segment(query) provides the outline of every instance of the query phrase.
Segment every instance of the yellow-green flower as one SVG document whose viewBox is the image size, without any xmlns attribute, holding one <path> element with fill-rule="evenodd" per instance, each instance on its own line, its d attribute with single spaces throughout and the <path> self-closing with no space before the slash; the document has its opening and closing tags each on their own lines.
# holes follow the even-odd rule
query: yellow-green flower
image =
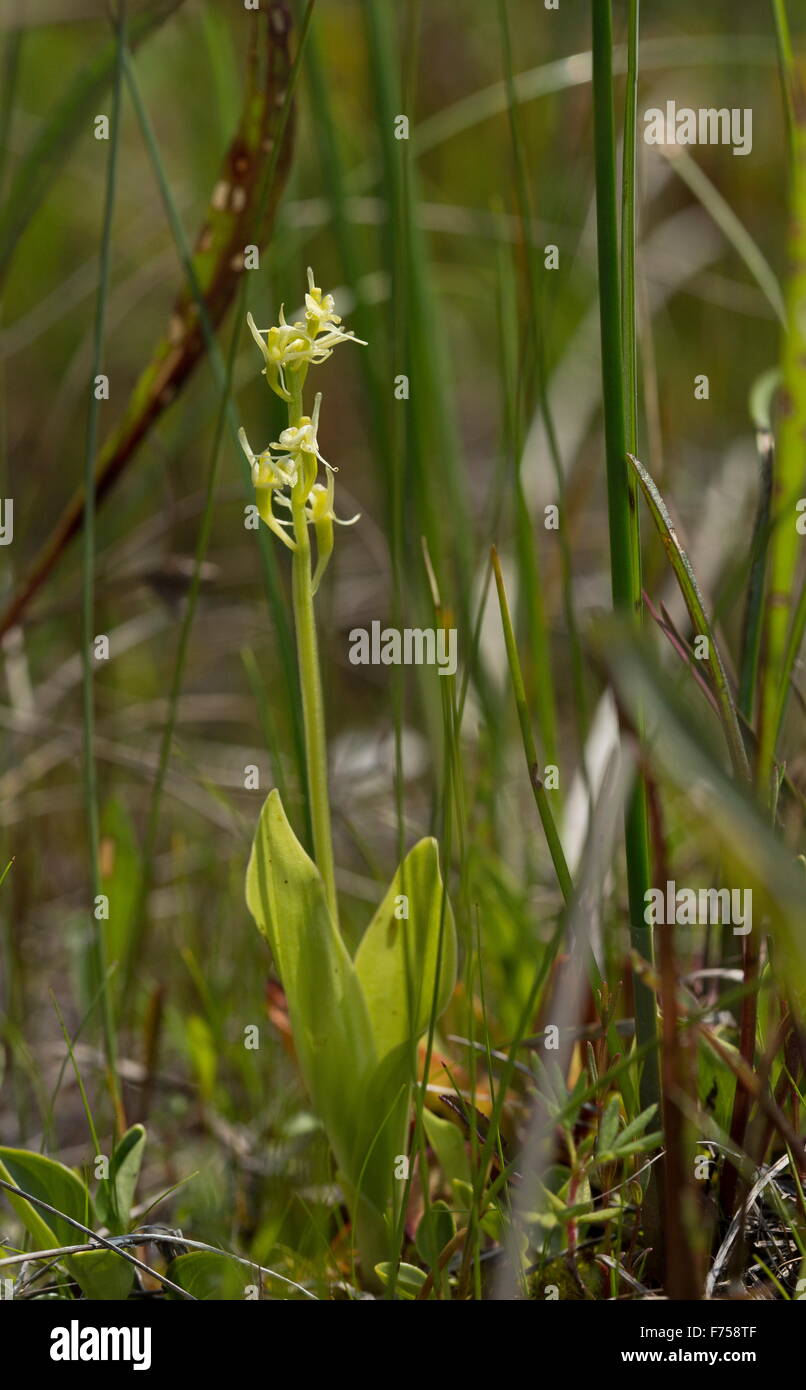
<svg viewBox="0 0 806 1390">
<path fill-rule="evenodd" d="M 270 448 L 256 455 L 252 448 L 242 427 L 238 433 L 240 444 L 251 466 L 253 483 L 256 493 L 256 503 L 260 517 L 289 549 L 295 549 L 295 543 L 283 528 L 291 523 L 281 521 L 274 515 L 273 501 L 276 494 L 283 501 L 280 490 L 287 487 L 292 488 L 297 483 L 298 472 L 296 459 L 289 454 L 274 459 Z"/>
<path fill-rule="evenodd" d="M 337 327 L 342 322 L 341 317 L 335 314 L 335 302 L 332 294 L 323 295 L 321 289 L 315 285 L 313 271 L 309 266 L 307 272 L 309 289 L 305 296 L 306 316 L 307 327 L 311 337 L 315 337 L 320 333 Z"/>
<path fill-rule="evenodd" d="M 247 313 L 247 323 L 251 333 L 264 358 L 263 373 L 272 389 L 286 401 L 291 401 L 291 395 L 286 386 L 282 368 L 295 360 L 303 360 L 310 343 L 303 323 L 287 324 L 282 306 L 280 312 L 280 324 L 265 330 L 258 330 L 251 313 Z"/>
<path fill-rule="evenodd" d="M 300 416 L 295 424 L 287 426 L 280 434 L 278 441 L 272 443 L 271 448 L 282 451 L 277 463 L 290 464 L 295 473 L 301 472 L 305 482 L 304 490 L 306 498 L 317 476 L 319 462 L 329 468 L 330 466 L 319 450 L 317 435 L 321 397 L 321 393 L 316 394 L 313 416 Z"/>
<path fill-rule="evenodd" d="M 260 454 L 254 454 L 243 430 L 239 432 L 240 441 L 251 467 L 260 517 L 287 547 L 299 555 L 307 549 L 302 544 L 305 526 L 312 525 L 316 536 L 317 561 L 312 580 L 312 593 L 316 590 L 333 551 L 334 524 L 350 525 L 359 519 L 357 515 L 346 521 L 336 517 L 334 507 L 334 470 L 319 450 L 318 433 L 321 394 L 316 394 L 312 416 L 302 414 L 302 388 L 308 367 L 325 361 L 340 342 L 351 341 L 366 345 L 343 327 L 332 294 L 322 294 L 309 267 L 304 320 L 288 324 L 281 306 L 278 324 L 264 331 L 257 328 L 250 312 L 247 323 L 264 361 L 263 373 L 272 389 L 289 404 L 289 421 L 276 440 Z M 293 516 L 282 521 L 275 513 L 275 504 L 288 510 Z M 326 483 L 316 481 L 320 463 L 326 468 Z M 300 373 L 289 384 L 287 372 Z"/>
<path fill-rule="evenodd" d="M 340 519 L 334 513 L 334 471 L 327 465 L 327 484 L 315 483 L 310 492 L 306 506 L 306 518 L 314 527 L 317 545 L 317 562 L 312 583 L 312 592 L 315 594 L 333 551 L 334 540 L 333 523 L 346 526 L 351 525 L 360 520 L 360 513 L 348 519 Z"/>
<path fill-rule="evenodd" d="M 308 268 L 309 290 L 305 297 L 306 320 L 287 324 L 282 306 L 280 310 L 280 323 L 265 330 L 258 329 L 251 314 L 247 313 L 247 322 L 251 333 L 264 359 L 263 373 L 272 389 L 288 403 L 293 399 L 287 385 L 285 371 L 321 364 L 329 358 L 335 346 L 348 340 L 366 346 L 364 340 L 357 339 L 354 333 L 341 327 L 341 318 L 335 313 L 333 295 L 323 293 L 315 284 L 312 270 Z"/>
</svg>

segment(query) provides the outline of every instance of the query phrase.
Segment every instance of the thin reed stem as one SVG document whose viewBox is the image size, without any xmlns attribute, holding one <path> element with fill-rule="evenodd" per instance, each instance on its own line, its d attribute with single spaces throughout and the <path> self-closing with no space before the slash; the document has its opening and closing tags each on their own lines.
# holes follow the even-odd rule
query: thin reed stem
<svg viewBox="0 0 806 1390">
<path fill-rule="evenodd" d="M 621 319 L 612 63 L 612 17 L 610 0 L 592 0 L 593 46 L 593 92 L 601 344 L 612 592 L 614 607 L 638 622 L 641 602 L 640 563 L 636 499 L 628 476 Z M 644 920 L 646 894 L 651 886 L 647 814 L 645 787 L 638 777 L 626 811 L 626 851 L 631 945 L 646 959 L 652 959 L 652 939 Z M 655 1042 L 657 1035 L 655 998 L 643 980 L 633 977 L 638 1047 Z M 659 1101 L 658 1058 L 649 1050 L 641 1073 L 640 1090 L 642 1108 Z M 634 305 L 634 290 L 627 300 Z"/>
<path fill-rule="evenodd" d="M 309 490 L 309 481 L 301 470 L 299 481 L 292 491 L 292 520 L 296 547 L 292 559 L 292 594 L 303 717 L 309 804 L 315 861 L 323 878 L 328 905 L 334 922 L 338 925 L 338 914 L 328 784 L 326 734 L 312 581 L 309 527 L 304 504 Z M 288 407 L 289 426 L 298 427 L 303 416 L 302 381 L 292 372 L 292 398 Z"/>
<path fill-rule="evenodd" d="M 99 846 L 99 817 L 97 771 L 95 757 L 94 659 L 93 644 L 95 633 L 95 498 L 94 485 L 98 434 L 99 400 L 97 384 L 103 373 L 106 312 L 110 280 L 111 238 L 115 199 L 122 85 L 126 37 L 125 0 L 121 0 L 117 16 L 117 52 L 109 127 L 109 145 L 99 260 L 99 274 L 93 337 L 93 362 L 87 426 L 84 473 L 87 496 L 83 530 L 81 608 L 82 703 L 84 755 L 84 797 L 90 860 L 91 892 L 93 903 L 93 956 L 94 986 L 100 989 L 100 1003 L 107 1081 L 114 1108 L 116 1128 L 121 1132 L 126 1127 L 118 1076 L 115 1028 L 109 982 L 104 920 L 96 915 L 102 886 Z"/>
</svg>

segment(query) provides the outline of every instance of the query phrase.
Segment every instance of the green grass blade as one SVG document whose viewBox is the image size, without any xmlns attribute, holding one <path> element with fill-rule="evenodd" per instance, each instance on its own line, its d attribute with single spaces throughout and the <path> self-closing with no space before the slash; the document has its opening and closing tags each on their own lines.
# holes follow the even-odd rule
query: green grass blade
<svg viewBox="0 0 806 1390">
<path fill-rule="evenodd" d="M 501 369 L 505 422 L 505 445 L 512 455 L 515 475 L 512 481 L 515 540 L 515 548 L 520 580 L 518 595 L 519 617 L 523 614 L 529 657 L 526 680 L 535 711 L 541 742 L 548 762 L 557 763 L 557 720 L 552 655 L 546 612 L 545 594 L 537 547 L 522 480 L 524 433 L 524 396 L 527 389 L 521 365 L 525 352 L 520 340 L 517 312 L 517 286 L 510 261 L 501 249 L 499 254 Z M 492 510 L 497 520 L 504 493 Z M 502 467 L 506 479 L 510 471 Z"/>
<path fill-rule="evenodd" d="M 688 816 L 695 821 L 701 841 L 717 851 L 733 883 L 753 887 L 753 936 L 759 938 L 769 925 L 781 955 L 773 960 L 774 973 L 794 999 L 803 998 L 806 990 L 806 936 L 804 910 L 806 898 L 802 868 L 770 826 L 765 810 L 755 803 L 749 785 L 732 780 L 721 764 L 705 734 L 644 644 L 612 621 L 603 625 L 594 640 L 622 701 L 632 713 L 640 705 L 646 707 L 650 761 L 684 797 Z M 756 990 L 742 988 L 743 999 Z"/>
<path fill-rule="evenodd" d="M 241 196 L 220 207 L 214 191 L 194 252 L 190 251 L 161 160 L 158 143 L 140 96 L 130 52 L 127 56 L 127 81 L 187 281 L 175 302 L 169 326 L 139 377 L 120 422 L 103 443 L 95 474 L 96 504 L 100 504 L 198 364 L 206 350 L 215 379 L 221 387 L 226 373 L 213 330 L 228 309 L 244 273 L 236 258 L 250 242 L 266 243 L 289 168 L 292 150 L 290 97 L 304 44 L 301 30 L 296 66 L 291 65 L 287 32 L 278 22 L 286 13 L 278 4 L 253 25 L 244 84 L 242 117 L 224 158 L 216 185 L 238 186 Z M 0 635 L 17 622 L 81 526 L 85 495 L 82 487 L 75 492 L 0 615 Z M 279 593 L 273 550 L 258 533 L 267 592 L 280 639 L 284 666 L 291 648 L 290 627 Z M 232 430 L 248 496 L 252 494 L 250 472 L 236 438 L 238 421 L 232 413 Z M 247 157 L 242 176 L 234 177 L 237 156 Z"/>
<path fill-rule="evenodd" d="M 621 214 L 621 314 L 623 349 L 624 394 L 626 407 L 626 444 L 631 453 L 637 452 L 638 412 L 638 367 L 636 301 L 636 142 L 638 83 L 640 0 L 629 0 L 628 31 L 628 59 L 623 140 L 623 168 Z M 631 498 L 635 497 L 634 483 L 631 488 Z"/>
<path fill-rule="evenodd" d="M 793 619 L 784 659 L 784 670 L 786 674 L 786 683 L 779 692 L 779 701 L 777 717 L 777 725 L 780 730 L 787 701 L 792 674 L 803 640 L 806 629 L 806 583 L 802 583 Z"/>
<path fill-rule="evenodd" d="M 625 412 L 619 271 L 612 60 L 612 17 L 610 0 L 592 0 L 594 133 L 602 370 L 612 591 L 614 607 L 638 621 L 641 598 L 640 563 L 637 526 L 637 509 L 631 503 L 625 429 Z M 650 960 L 652 955 L 651 937 L 644 920 L 645 895 L 651 883 L 646 797 L 640 777 L 629 799 L 626 815 L 626 848 L 631 940 L 634 948 Z M 642 1072 L 640 1092 L 642 1109 L 659 1101 L 658 1061 L 650 1047 L 657 1037 L 655 997 L 642 980 L 634 979 L 637 1044 L 650 1046 Z"/>
<path fill-rule="evenodd" d="M 402 477 L 396 480 L 398 497 L 415 506 L 417 531 L 399 507 L 399 520 L 406 534 L 398 540 L 402 554 L 407 554 L 402 539 L 424 533 L 438 574 L 446 575 L 446 560 L 452 559 L 458 581 L 455 588 L 463 618 L 467 616 L 472 573 L 473 543 L 466 492 L 459 472 L 455 412 L 447 381 L 438 298 L 433 285 L 428 249 L 415 213 L 418 195 L 417 179 L 409 141 L 395 139 L 395 114 L 405 110 L 399 75 L 395 31 L 396 15 L 382 0 L 363 0 L 372 85 L 380 137 L 384 187 L 390 210 L 386 234 L 385 259 L 393 274 L 393 313 L 401 316 L 402 328 L 398 348 L 404 350 L 412 387 L 407 407 L 407 476 L 405 493 L 401 495 Z M 435 457 L 441 461 L 438 477 L 433 467 Z"/>
<path fill-rule="evenodd" d="M 207 478 L 204 507 L 197 542 L 193 576 L 182 622 L 172 676 L 167 715 L 163 730 L 147 825 L 138 902 L 127 965 L 127 977 L 129 985 L 144 949 L 148 921 L 146 908 L 158 831 L 162 794 L 173 742 L 177 711 L 191 631 L 196 612 L 202 572 L 212 529 L 220 449 L 226 425 L 237 444 L 238 423 L 232 400 L 232 376 L 244 318 L 247 279 L 242 276 L 228 360 L 224 362 L 209 315 L 204 296 L 160 156 L 157 142 L 142 100 L 133 65 L 128 61 L 125 72 L 192 294 L 196 302 L 221 399 Z M 288 120 L 314 1 L 310 0 L 294 66 L 284 96 L 283 114 Z M 280 592 L 274 550 L 268 545 L 265 553 L 271 558 L 272 568 L 267 571 L 270 605 L 287 619 Z M 278 127 L 273 154 L 262 189 L 263 203 L 271 197 L 285 127 Z M 286 673 L 293 717 L 299 707 L 293 675 L 293 655 L 289 633 L 290 668 Z M 304 752 L 300 738 L 298 753 L 300 781 L 304 785 Z M 240 446 L 237 454 L 249 477 L 249 496 L 251 492 L 251 473 Z M 259 222 L 264 209 L 258 205 Z"/>
<path fill-rule="evenodd" d="M 93 640 L 95 636 L 95 527 L 94 489 L 100 400 L 90 384 L 85 455 L 85 486 L 88 490 L 88 501 L 84 517 L 82 562 L 81 613 L 82 703 L 84 754 L 84 799 L 90 860 L 91 894 L 94 908 L 102 889 L 99 849 L 99 818 L 97 772 L 95 757 L 94 667 Z M 111 234 L 114 208 L 119 142 L 121 99 L 126 39 L 125 2 L 118 13 L 115 46 L 116 55 L 109 132 L 106 183 L 99 257 L 99 274 L 93 336 L 93 361 L 90 383 L 102 372 L 104 362 L 106 310 L 110 279 Z M 103 1038 L 107 1068 L 107 1081 L 114 1106 L 116 1127 L 122 1132 L 125 1127 L 117 1070 L 116 1041 L 111 996 L 108 986 L 104 924 L 93 911 L 93 986 L 101 987 L 100 1002 Z"/>
<path fill-rule="evenodd" d="M 0 285 L 7 275 L 16 246 L 47 195 L 53 182 L 59 174 L 73 144 L 84 132 L 98 108 L 98 103 L 117 70 L 117 42 L 113 39 L 105 44 L 91 62 L 76 75 L 65 94 L 51 110 L 28 151 L 15 171 L 3 209 L 0 213 Z M 127 25 L 128 41 L 135 48 L 164 22 L 178 7 L 182 0 L 159 0 L 142 9 Z"/>
<path fill-rule="evenodd" d="M 346 178 L 326 76 L 326 67 L 321 58 L 315 28 L 308 41 L 305 73 L 311 105 L 313 136 L 318 146 L 321 175 L 330 211 L 333 238 L 347 283 L 356 293 L 356 303 L 349 319 L 357 336 L 375 345 L 379 340 L 383 317 L 378 308 L 365 302 L 361 292 L 365 259 L 363 241 L 349 215 L 346 192 Z M 359 367 L 364 377 L 372 430 L 376 446 L 374 456 L 382 475 L 384 453 L 388 446 L 390 427 L 387 384 L 390 376 L 394 375 L 394 364 L 385 362 L 382 350 L 359 354 Z"/>
<path fill-rule="evenodd" d="M 493 547 L 491 558 L 496 583 L 509 667 L 531 787 L 561 891 L 567 903 L 574 889 L 547 794 L 541 776 L 541 766 L 532 730 L 510 611 L 498 555 Z"/>
<path fill-rule="evenodd" d="M 787 126 L 790 155 L 794 160 L 796 119 L 792 75 L 794 71 L 794 58 L 785 0 L 772 0 L 772 4 L 778 50 L 783 102 Z"/>
<path fill-rule="evenodd" d="M 751 419 L 754 427 L 760 466 L 760 490 L 751 545 L 751 562 L 743 621 L 738 704 L 742 716 L 751 724 L 753 717 L 761 647 L 764 589 L 770 531 L 770 516 L 772 496 L 772 478 L 775 448 L 771 412 L 772 397 L 780 382 L 780 371 L 776 368 L 762 374 L 751 391 L 749 406 Z"/>
<path fill-rule="evenodd" d="M 782 363 L 784 409 L 779 428 L 774 469 L 772 530 L 766 603 L 764 657 L 759 707 L 757 781 L 761 794 L 768 794 L 777 743 L 788 698 L 790 677 L 803 631 L 802 604 L 798 605 L 792 622 L 796 573 L 802 544 L 796 526 L 796 504 L 806 493 L 806 472 L 803 443 L 806 432 L 806 271 L 806 74 L 797 76 L 793 68 L 795 123 L 793 137 L 789 257 L 790 271 L 787 292 L 787 332 L 784 341 Z"/>
<path fill-rule="evenodd" d="M 747 780 L 750 775 L 750 770 L 733 695 L 718 645 L 710 622 L 705 612 L 703 598 L 689 559 L 678 538 L 666 505 L 652 478 L 640 462 L 631 453 L 628 457 L 640 484 L 656 527 L 668 556 L 696 634 L 706 636 L 708 640 L 708 662 L 721 714 L 721 718 L 735 774 Z"/>
<path fill-rule="evenodd" d="M 644 70 L 663 70 L 676 68 L 749 65 L 768 66 L 775 61 L 775 46 L 751 35 L 705 34 L 699 33 L 694 37 L 667 37 L 652 39 L 642 45 L 641 63 Z M 415 151 L 419 156 L 466 132 L 476 125 L 506 112 L 509 102 L 506 81 L 499 81 L 436 112 L 421 123 L 414 137 Z M 592 56 L 590 51 L 583 51 L 515 74 L 515 95 L 519 105 L 590 83 L 592 75 Z M 628 64 L 627 45 L 613 48 L 612 67 L 615 74 L 626 73 Z"/>
<path fill-rule="evenodd" d="M 669 164 L 698 200 L 744 263 L 781 323 L 786 323 L 786 308 L 781 288 L 776 275 L 757 243 L 723 196 L 693 158 L 681 148 L 675 147 L 667 153 Z"/>
<path fill-rule="evenodd" d="M 203 510 L 197 538 L 194 569 L 184 608 L 171 679 L 166 716 L 162 731 L 157 767 L 152 788 L 142 858 L 137 907 L 134 914 L 127 956 L 123 998 L 131 998 L 135 973 L 144 953 L 148 924 L 147 902 L 153 876 L 153 866 L 157 843 L 162 796 L 174 738 L 178 704 L 181 693 L 191 631 L 196 614 L 203 566 L 208 551 L 214 516 L 215 497 L 220 453 L 230 400 L 232 374 L 240 335 L 240 314 L 232 336 L 224 385 L 207 475 Z"/>
</svg>

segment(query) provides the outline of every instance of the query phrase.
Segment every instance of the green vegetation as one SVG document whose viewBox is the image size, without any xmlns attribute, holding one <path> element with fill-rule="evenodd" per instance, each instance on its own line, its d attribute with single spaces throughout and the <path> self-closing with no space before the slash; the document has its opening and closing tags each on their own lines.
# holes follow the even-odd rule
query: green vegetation
<svg viewBox="0 0 806 1390">
<path fill-rule="evenodd" d="M 197 0 L 148 0 L 104 19 L 0 29 L 0 332 L 0 614 L 4 683 L 0 696 L 0 1275 L 18 1299 L 561 1300 L 801 1296 L 805 1277 L 806 865 L 804 726 L 806 329 L 806 27 L 787 3 L 676 5 L 674 24 L 640 0 L 600 0 L 548 9 L 533 0 L 273 1 L 254 11 Z M 644 111 L 671 103 L 753 118 L 751 146 L 647 144 Z"/>
</svg>

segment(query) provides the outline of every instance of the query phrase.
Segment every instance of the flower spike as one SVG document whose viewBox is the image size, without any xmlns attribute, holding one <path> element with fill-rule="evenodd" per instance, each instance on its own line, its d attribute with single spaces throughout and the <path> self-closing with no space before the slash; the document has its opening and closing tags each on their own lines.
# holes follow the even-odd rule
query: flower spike
<svg viewBox="0 0 806 1390">
<path fill-rule="evenodd" d="M 332 294 L 324 294 L 316 284 L 313 272 L 309 267 L 304 321 L 287 322 L 283 305 L 279 308 L 279 323 L 262 331 L 248 312 L 247 325 L 264 361 L 262 372 L 270 386 L 289 406 L 289 423 L 265 451 L 255 455 L 242 428 L 238 438 L 250 464 L 260 517 L 290 550 L 298 550 L 297 540 L 286 532 L 292 529 L 300 540 L 300 528 L 312 524 L 317 538 L 317 562 L 311 585 L 314 593 L 332 554 L 334 524 L 351 525 L 359 519 L 358 515 L 347 520 L 336 517 L 334 509 L 334 468 L 321 453 L 317 437 L 322 393 L 316 393 L 312 416 L 303 414 L 301 404 L 302 388 L 309 366 L 324 363 L 339 343 L 351 341 L 366 346 L 353 332 L 344 328 Z M 274 502 L 292 512 L 291 519 L 281 521 L 274 513 Z M 326 483 L 316 481 L 320 463 L 326 470 Z M 288 371 L 295 373 L 289 384 Z"/>
</svg>

